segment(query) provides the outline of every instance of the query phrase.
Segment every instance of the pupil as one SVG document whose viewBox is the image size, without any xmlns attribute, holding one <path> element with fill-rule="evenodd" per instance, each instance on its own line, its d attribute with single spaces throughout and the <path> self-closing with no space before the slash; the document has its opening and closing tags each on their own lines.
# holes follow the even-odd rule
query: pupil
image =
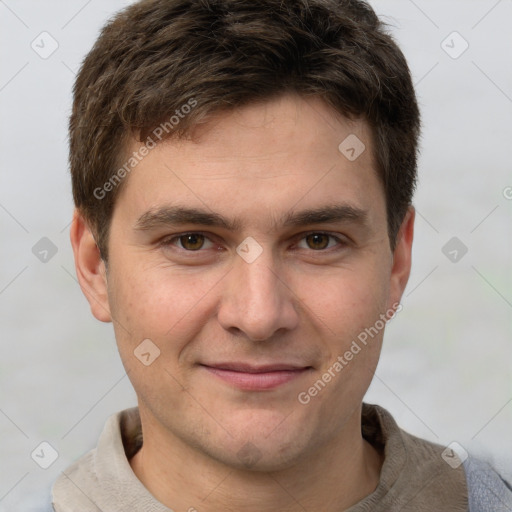
<svg viewBox="0 0 512 512">
<path fill-rule="evenodd" d="M 204 241 L 202 235 L 190 234 L 192 235 L 187 235 L 183 236 L 181 241 L 183 246 L 187 249 L 194 250 L 200 249 L 202 246 Z"/>
<path fill-rule="evenodd" d="M 315 234 L 313 235 L 309 235 L 309 241 L 311 246 L 314 246 L 311 248 L 318 249 L 323 249 L 327 247 L 328 243 L 328 238 L 326 235 L 322 234 Z"/>
</svg>

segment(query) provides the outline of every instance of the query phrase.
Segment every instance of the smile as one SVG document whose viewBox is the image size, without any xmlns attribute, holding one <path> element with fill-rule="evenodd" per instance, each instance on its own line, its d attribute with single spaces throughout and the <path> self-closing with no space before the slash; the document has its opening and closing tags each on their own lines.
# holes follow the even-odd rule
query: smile
<svg viewBox="0 0 512 512">
<path fill-rule="evenodd" d="M 311 371 L 313 367 L 297 367 L 289 365 L 273 365 L 257 367 L 239 363 L 226 363 L 213 366 L 200 365 L 206 370 L 218 378 L 240 389 L 250 391 L 260 391 L 273 389 L 292 381 L 297 378 Z"/>
</svg>

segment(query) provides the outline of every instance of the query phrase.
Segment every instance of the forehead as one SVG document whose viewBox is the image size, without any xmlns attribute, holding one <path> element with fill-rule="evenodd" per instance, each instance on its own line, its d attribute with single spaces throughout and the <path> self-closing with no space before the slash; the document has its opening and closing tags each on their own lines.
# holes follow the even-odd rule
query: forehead
<svg viewBox="0 0 512 512">
<path fill-rule="evenodd" d="M 351 120 L 339 114 L 319 98 L 306 98 L 296 95 L 288 94 L 269 101 L 253 103 L 243 107 L 215 115 L 206 123 L 196 126 L 192 134 L 192 139 L 201 149 L 201 155 L 206 158 L 223 159 L 250 159 L 267 161 L 283 159 L 294 163 L 294 154 L 302 160 L 305 155 L 341 156 L 339 145 L 348 137 L 356 137 L 367 146 L 371 146 L 371 131 L 364 120 Z M 193 145 L 182 144 L 183 150 L 195 152 Z M 170 143 L 179 146 L 181 142 L 171 139 Z M 371 151 L 368 151 L 367 158 L 371 161 Z"/>
<path fill-rule="evenodd" d="M 245 214 L 252 219 L 262 218 L 264 211 L 270 212 L 274 223 L 276 214 L 301 206 L 310 208 L 321 207 L 323 203 L 343 202 L 362 209 L 378 209 L 384 205 L 384 194 L 374 163 L 370 128 L 361 120 L 348 120 L 335 112 L 319 99 L 306 99 L 290 95 L 263 103 L 255 104 L 217 115 L 196 129 L 190 139 L 170 139 L 160 143 L 146 155 L 129 175 L 117 202 L 123 204 L 127 213 L 136 214 L 165 204 L 176 203 L 199 206 L 224 214 L 235 211 L 240 219 Z M 138 150 L 142 143 L 133 141 L 130 153 Z"/>
</svg>

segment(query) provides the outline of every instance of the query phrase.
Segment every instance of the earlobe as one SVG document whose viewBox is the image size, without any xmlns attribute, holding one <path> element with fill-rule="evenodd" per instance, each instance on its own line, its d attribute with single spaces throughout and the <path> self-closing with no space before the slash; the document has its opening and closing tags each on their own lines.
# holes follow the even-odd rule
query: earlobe
<svg viewBox="0 0 512 512">
<path fill-rule="evenodd" d="M 412 257 L 412 247 L 414 231 L 415 210 L 414 207 L 410 206 L 404 218 L 397 237 L 395 248 L 393 254 L 393 263 L 391 272 L 390 291 L 390 308 L 392 304 L 399 303 L 408 281 L 411 269 Z"/>
<path fill-rule="evenodd" d="M 105 264 L 101 257 L 100 252 L 88 224 L 79 212 L 75 210 L 73 220 L 70 231 L 70 239 L 73 250 L 77 277 L 81 288 L 90 305 L 92 314 L 99 320 L 103 322 L 108 322 L 112 321 L 108 299 L 106 273 Z"/>
</svg>

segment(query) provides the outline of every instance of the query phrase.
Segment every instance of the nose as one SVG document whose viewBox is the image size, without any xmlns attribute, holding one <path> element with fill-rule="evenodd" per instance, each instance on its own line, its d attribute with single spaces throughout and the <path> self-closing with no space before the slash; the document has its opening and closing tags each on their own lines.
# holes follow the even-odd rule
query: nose
<svg viewBox="0 0 512 512">
<path fill-rule="evenodd" d="M 220 306 L 218 312 L 218 320 L 222 327 L 234 334 L 243 333 L 250 341 L 264 341 L 270 339 L 280 331 L 284 332 L 296 328 L 299 322 L 299 318 L 296 298 L 285 279 L 274 267 L 270 250 L 263 252 L 256 261 L 249 263 L 237 256 L 233 268 L 223 281 L 224 286 Z"/>
</svg>

